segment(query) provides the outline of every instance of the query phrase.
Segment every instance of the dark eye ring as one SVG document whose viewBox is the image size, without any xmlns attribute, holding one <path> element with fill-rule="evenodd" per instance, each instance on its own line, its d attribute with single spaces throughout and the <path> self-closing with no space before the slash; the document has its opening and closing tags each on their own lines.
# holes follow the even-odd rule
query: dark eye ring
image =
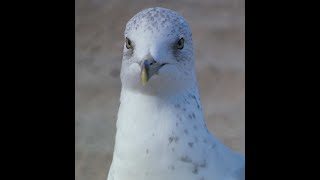
<svg viewBox="0 0 320 180">
<path fill-rule="evenodd" d="M 132 47 L 132 43 L 130 39 L 126 37 L 126 47 L 127 49 L 131 49 Z"/>
<path fill-rule="evenodd" d="M 182 48 L 183 50 L 184 44 L 184 39 L 182 38 L 181 37 L 177 43 L 177 48 L 181 50 Z"/>
</svg>

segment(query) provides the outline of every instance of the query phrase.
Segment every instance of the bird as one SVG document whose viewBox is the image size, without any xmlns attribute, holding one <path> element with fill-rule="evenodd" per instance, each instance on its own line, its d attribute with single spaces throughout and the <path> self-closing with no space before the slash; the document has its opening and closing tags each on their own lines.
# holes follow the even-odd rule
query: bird
<svg viewBox="0 0 320 180">
<path fill-rule="evenodd" d="M 117 117 L 115 141 L 112 160 L 106 180 L 243 180 L 245 176 L 245 160 L 244 155 L 231 149 L 219 141 L 214 135 L 210 133 L 206 125 L 197 82 L 191 27 L 184 17 L 172 10 L 161 7 L 154 7 L 141 10 L 127 22 L 124 33 L 123 54 L 120 76 L 121 82 L 120 104 Z"/>
</svg>

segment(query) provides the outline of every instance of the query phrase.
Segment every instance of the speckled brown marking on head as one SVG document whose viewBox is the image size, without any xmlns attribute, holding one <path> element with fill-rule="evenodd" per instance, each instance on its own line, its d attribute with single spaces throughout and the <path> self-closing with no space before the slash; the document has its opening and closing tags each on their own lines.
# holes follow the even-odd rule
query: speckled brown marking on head
<svg viewBox="0 0 320 180">
<path fill-rule="evenodd" d="M 198 164 L 194 163 L 194 165 L 193 163 L 194 167 L 192 171 L 192 173 L 197 174 L 198 174 Z"/>
<path fill-rule="evenodd" d="M 204 168 L 207 166 L 207 163 L 205 159 L 200 165 L 199 163 L 199 167 Z"/>
<path fill-rule="evenodd" d="M 187 163 L 191 163 L 192 161 L 193 160 L 188 157 L 190 156 L 185 155 L 187 156 L 182 156 L 180 159 L 181 161 Z"/>
<path fill-rule="evenodd" d="M 135 30 L 141 29 L 145 32 L 148 30 L 152 32 L 153 33 L 158 33 L 164 29 L 171 28 L 170 32 L 167 36 L 176 36 L 179 31 L 179 34 L 183 34 L 184 36 L 185 41 L 192 41 L 192 33 L 189 25 L 185 19 L 174 11 L 164 8 L 158 7 L 154 7 L 156 8 L 151 8 L 145 9 L 141 11 L 130 19 L 126 25 L 125 36 L 129 34 L 130 31 Z"/>
<path fill-rule="evenodd" d="M 215 148 L 216 144 L 212 144 L 211 147 L 213 150 Z"/>
<path fill-rule="evenodd" d="M 169 144 L 170 144 L 174 141 L 176 144 L 179 139 L 177 136 L 171 136 L 167 139 L 169 140 Z"/>
</svg>

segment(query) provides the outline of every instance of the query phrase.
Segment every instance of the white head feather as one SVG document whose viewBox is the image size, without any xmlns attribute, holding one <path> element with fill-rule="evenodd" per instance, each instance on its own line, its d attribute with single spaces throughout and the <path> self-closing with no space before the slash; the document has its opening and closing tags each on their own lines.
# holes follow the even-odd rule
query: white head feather
<svg viewBox="0 0 320 180">
<path fill-rule="evenodd" d="M 156 7 L 143 10 L 137 14 L 127 23 L 125 33 L 124 32 L 125 38 L 129 38 L 132 44 L 132 49 L 127 49 L 125 44 L 124 46 L 121 74 L 122 88 L 128 88 L 131 90 L 154 95 L 171 95 L 190 87 L 195 87 L 196 79 L 194 67 L 194 57 L 192 39 L 192 33 L 189 25 L 186 20 L 175 12 L 168 9 Z M 140 80 L 141 67 L 140 65 L 143 60 L 150 56 L 159 63 L 167 63 L 166 65 L 160 68 L 158 74 L 153 75 L 146 86 L 142 86 Z M 177 49 L 177 43 L 182 37 L 184 40 L 184 45 L 183 49 Z"/>
</svg>

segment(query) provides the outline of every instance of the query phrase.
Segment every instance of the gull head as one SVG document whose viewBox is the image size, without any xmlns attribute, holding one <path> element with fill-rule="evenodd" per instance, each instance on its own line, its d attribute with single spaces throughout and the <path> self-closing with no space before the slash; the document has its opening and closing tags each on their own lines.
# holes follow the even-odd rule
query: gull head
<svg viewBox="0 0 320 180">
<path fill-rule="evenodd" d="M 161 94 L 172 95 L 195 85 L 196 81 L 194 63 L 194 57 L 191 28 L 185 19 L 177 13 L 171 10 L 164 8 L 156 7 L 142 10 L 134 16 L 127 22 L 124 34 L 123 56 L 122 60 L 121 75 L 122 88 L 152 95 L 157 95 Z"/>
</svg>

